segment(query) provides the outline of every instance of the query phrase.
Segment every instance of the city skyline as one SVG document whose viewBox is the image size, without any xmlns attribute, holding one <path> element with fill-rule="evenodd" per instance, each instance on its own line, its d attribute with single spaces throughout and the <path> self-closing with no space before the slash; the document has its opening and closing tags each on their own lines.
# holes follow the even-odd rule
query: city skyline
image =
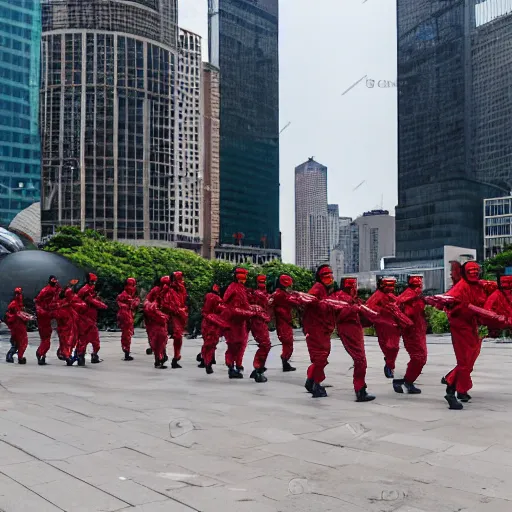
<svg viewBox="0 0 512 512">
<path fill-rule="evenodd" d="M 280 224 L 282 235 L 282 257 L 285 262 L 295 262 L 294 171 L 296 164 L 312 155 L 330 169 L 328 199 L 330 203 L 339 204 L 341 216 L 357 217 L 367 211 L 382 207 L 393 212 L 397 202 L 396 167 L 396 89 L 392 85 L 396 80 L 396 30 L 394 1 L 390 0 L 362 3 L 341 3 L 337 0 L 324 0 L 312 6 L 309 0 L 282 0 L 279 5 L 280 13 L 280 130 L 286 127 L 280 137 Z M 206 0 L 180 0 L 179 25 L 203 36 L 203 43 L 208 30 Z M 365 79 L 343 96 L 344 91 L 364 76 L 375 80 L 389 82 L 390 87 L 367 87 Z M 304 38 L 304 33 L 310 32 L 312 26 L 324 27 L 321 38 Z M 318 80 L 328 72 L 329 80 Z M 363 185 L 353 191 L 363 180 Z"/>
</svg>

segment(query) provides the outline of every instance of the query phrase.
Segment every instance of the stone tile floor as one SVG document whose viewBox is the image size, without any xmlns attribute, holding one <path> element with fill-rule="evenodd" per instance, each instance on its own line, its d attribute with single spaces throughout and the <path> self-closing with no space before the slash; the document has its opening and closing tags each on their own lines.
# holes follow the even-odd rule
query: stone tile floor
<svg viewBox="0 0 512 512">
<path fill-rule="evenodd" d="M 355 404 L 351 379 L 351 363 L 338 340 L 333 340 L 333 350 L 327 370 L 328 398 L 313 400 L 303 387 L 308 359 L 304 340 L 299 331 L 293 361 L 299 371 L 287 374 L 280 372 L 279 346 L 271 350 L 267 384 L 256 384 L 252 380 L 228 381 L 225 367 L 219 363 L 210 377 L 194 363 L 202 340 L 186 340 L 182 370 L 154 370 L 151 357 L 145 355 L 146 341 L 144 331 L 137 331 L 134 341 L 134 362 L 123 362 L 118 333 L 102 333 L 102 364 L 68 368 L 54 357 L 56 346 L 52 347 L 46 368 L 36 366 L 37 335 L 31 333 L 27 366 L 5 364 L 9 336 L 3 334 L 0 349 L 0 512 L 102 511 L 153 512 L 223 511 L 304 512 L 506 512 L 512 511 L 512 392 L 509 384 L 512 371 L 512 345 L 486 342 L 474 373 L 473 402 L 462 411 L 448 411 L 440 379 L 454 363 L 449 337 L 429 337 L 429 362 L 418 382 L 424 393 L 420 396 L 396 395 L 382 373 L 382 357 L 375 338 L 367 338 L 369 391 L 378 396 L 373 403 Z M 256 347 L 249 345 L 244 366 L 249 370 Z M 407 359 L 402 348 L 396 374 L 403 373 Z M 221 363 L 224 347 L 221 343 L 217 358 Z"/>
</svg>

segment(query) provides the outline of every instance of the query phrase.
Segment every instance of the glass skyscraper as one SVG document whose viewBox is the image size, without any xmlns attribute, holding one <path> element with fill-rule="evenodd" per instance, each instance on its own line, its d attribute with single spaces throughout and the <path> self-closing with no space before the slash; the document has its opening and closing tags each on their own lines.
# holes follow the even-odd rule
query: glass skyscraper
<svg viewBox="0 0 512 512">
<path fill-rule="evenodd" d="M 41 125 L 43 158 L 42 235 L 50 235 L 60 224 L 96 229 L 112 239 L 172 242 L 172 235 L 175 231 L 175 210 L 180 199 L 172 194 L 178 177 L 175 169 L 177 41 L 177 0 L 43 0 L 42 76 L 41 97 Z"/>
<path fill-rule="evenodd" d="M 504 7 L 508 0 L 465 0 L 446 2 L 426 0 L 397 0 L 398 55 L 398 206 L 396 210 L 396 241 L 397 261 L 429 261 L 442 259 L 444 244 L 476 249 L 481 257 L 483 246 L 483 198 L 507 194 L 512 180 L 512 103 L 508 85 L 512 76 L 509 47 L 512 42 L 512 20 L 481 15 L 482 9 L 493 13 L 501 1 Z"/>
<path fill-rule="evenodd" d="M 41 31 L 40 0 L 0 0 L 0 225 L 8 225 L 18 213 L 40 199 L 40 146 L 38 120 L 39 110 L 40 45 Z"/>
<path fill-rule="evenodd" d="M 278 20 L 278 0 L 209 0 L 209 10 L 210 62 L 220 69 L 220 128 L 221 132 L 220 149 L 220 243 L 233 244 L 238 238 L 246 246 L 280 249 L 279 220 L 279 101 Z"/>
</svg>

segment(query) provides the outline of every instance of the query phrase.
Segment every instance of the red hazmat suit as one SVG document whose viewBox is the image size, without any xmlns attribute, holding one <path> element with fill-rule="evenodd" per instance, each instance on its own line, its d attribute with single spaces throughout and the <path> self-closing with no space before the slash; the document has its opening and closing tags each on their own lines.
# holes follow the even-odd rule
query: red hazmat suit
<svg viewBox="0 0 512 512">
<path fill-rule="evenodd" d="M 331 306 L 323 301 L 329 297 L 330 288 L 326 287 L 322 282 L 316 282 L 308 292 L 319 300 L 305 306 L 303 318 L 303 328 L 306 335 L 306 341 L 310 357 L 311 363 L 307 371 L 307 378 L 315 384 L 321 384 L 325 379 L 325 374 L 324 370 L 328 363 L 331 347 L 331 335 L 335 327 L 335 316 L 334 311 Z"/>
<path fill-rule="evenodd" d="M 161 310 L 157 299 L 151 302 L 146 300 L 144 304 L 144 314 L 149 321 L 146 325 L 151 346 L 155 360 L 155 367 L 160 368 L 164 368 L 165 356 L 168 337 L 168 315 Z M 164 294 L 167 290 L 163 290 Z"/>
<path fill-rule="evenodd" d="M 61 289 L 55 277 L 51 276 L 49 280 L 49 284 L 41 290 L 34 300 L 36 307 L 36 314 L 39 334 L 40 336 L 40 344 L 36 352 L 36 355 L 41 364 L 44 364 L 44 360 L 40 360 L 45 357 L 50 348 L 51 344 L 52 328 L 51 322 L 52 318 L 51 305 L 53 301 L 57 299 Z"/>
<path fill-rule="evenodd" d="M 395 315 L 390 311 L 389 307 L 396 306 L 396 296 L 391 292 L 386 292 L 378 288 L 366 303 L 366 306 L 377 312 L 390 323 L 376 323 L 375 328 L 377 335 L 379 344 L 385 360 L 386 366 L 391 372 L 389 376 L 391 376 L 394 369 L 397 356 L 399 351 L 400 333 L 400 328 L 397 326 L 395 327 L 389 324 L 395 321 Z"/>
<path fill-rule="evenodd" d="M 258 345 L 258 349 L 255 355 L 253 363 L 254 369 L 261 370 L 265 368 L 266 361 L 271 347 L 270 337 L 268 327 L 268 320 L 269 300 L 270 296 L 267 291 L 265 281 L 258 281 L 258 289 L 249 291 L 248 295 L 249 303 L 261 308 L 261 313 L 254 316 L 249 319 L 248 323 L 250 331 Z"/>
<path fill-rule="evenodd" d="M 83 286 L 78 293 L 78 298 L 87 304 L 87 308 L 84 313 L 80 315 L 78 327 L 79 327 L 79 340 L 77 346 L 77 354 L 80 356 L 84 355 L 88 344 L 91 343 L 93 348 L 93 354 L 97 354 L 100 349 L 100 340 L 99 331 L 97 325 L 98 310 L 103 309 L 107 309 L 107 305 L 100 300 L 97 296 L 94 284 L 95 281 L 91 281 Z"/>
<path fill-rule="evenodd" d="M 129 356 L 131 345 L 131 340 L 134 333 L 134 320 L 135 312 L 140 304 L 140 300 L 137 296 L 136 285 L 135 279 L 129 278 L 125 285 L 124 291 L 117 296 L 118 311 L 117 316 L 117 323 L 122 332 L 121 337 L 121 341 L 122 349 L 127 359 Z"/>
<path fill-rule="evenodd" d="M 506 285 L 502 285 L 502 289 L 497 289 L 497 283 L 495 283 L 496 289 L 488 283 L 484 283 L 484 289 L 488 298 L 485 303 L 484 308 L 499 315 L 503 315 L 509 318 L 512 318 L 512 307 L 506 294 L 511 292 L 504 289 Z M 489 337 L 494 338 L 498 338 L 501 334 L 501 330 L 497 330 L 489 329 Z M 512 278 L 512 276 L 503 276 L 501 279 L 502 283 L 506 278 Z"/>
<path fill-rule="evenodd" d="M 223 301 L 217 292 L 213 291 L 206 294 L 204 304 L 202 310 L 202 320 L 201 331 L 203 339 L 203 346 L 201 350 L 201 357 L 204 364 L 207 368 L 212 366 L 212 362 L 215 358 L 215 352 L 221 335 L 223 331 L 224 322 L 220 317 L 223 307 Z"/>
<path fill-rule="evenodd" d="M 170 279 L 167 275 L 161 278 L 161 286 L 156 286 L 152 288 L 146 296 L 145 300 L 143 304 L 143 316 L 149 343 L 150 347 L 152 347 L 151 332 L 152 334 L 151 321 L 151 316 L 146 314 L 146 307 L 145 307 L 147 303 L 156 301 L 160 297 L 164 283 L 167 278 L 170 283 Z M 146 351 L 149 356 L 151 353 L 151 348 Z"/>
<path fill-rule="evenodd" d="M 237 281 L 230 284 L 224 294 L 223 299 L 226 307 L 222 314 L 222 318 L 229 324 L 229 329 L 225 331 L 225 336 L 227 347 L 225 358 L 226 365 L 232 370 L 235 365 L 238 369 L 243 366 L 243 359 L 244 351 L 248 341 L 248 319 L 253 316 L 248 299 L 245 284 L 247 276 L 247 271 L 235 273 Z"/>
<path fill-rule="evenodd" d="M 348 303 L 354 307 L 341 310 L 336 313 L 336 328 L 345 349 L 354 362 L 353 383 L 356 394 L 366 386 L 365 377 L 366 377 L 367 363 L 364 341 L 364 335 L 357 308 L 359 300 L 343 291 L 339 291 L 332 295 L 332 298 L 338 300 Z"/>
<path fill-rule="evenodd" d="M 398 296 L 397 302 L 404 314 L 413 321 L 414 325 L 402 328 L 402 336 L 405 348 L 408 353 L 410 358 L 404 378 L 404 381 L 411 384 L 415 382 L 421 373 L 427 361 L 427 341 L 426 337 L 427 329 L 427 323 L 425 313 L 425 302 L 421 295 L 421 288 L 413 288 L 409 286 L 403 293 Z"/>
<path fill-rule="evenodd" d="M 480 269 L 477 263 L 471 261 L 464 264 L 462 268 L 462 279 L 446 294 L 455 299 L 456 303 L 448 312 L 452 341 L 457 363 L 456 367 L 444 378 L 448 386 L 447 396 L 451 394 L 451 390 L 455 389 L 459 397 L 466 396 L 468 391 L 472 388 L 471 374 L 481 349 L 481 340 L 478 334 L 478 328 L 479 322 L 492 328 L 505 328 L 508 320 L 492 319 L 483 317 L 470 309 L 471 305 L 481 307 L 485 305 L 486 295 L 483 287 L 478 280 Z"/>
<path fill-rule="evenodd" d="M 25 365 L 26 361 L 24 354 L 28 345 L 27 324 L 32 318 L 31 316 L 24 311 L 22 292 L 20 288 L 15 288 L 15 298 L 9 303 L 5 317 L 5 322 L 11 332 L 11 336 L 14 346 L 18 353 L 18 362 Z"/>
<path fill-rule="evenodd" d="M 188 321 L 188 311 L 187 302 L 188 296 L 181 272 L 173 272 L 171 279 L 171 286 L 169 292 L 170 297 L 168 300 L 170 307 L 170 313 L 169 320 L 173 339 L 174 357 L 173 362 L 176 363 L 181 359 L 181 351 L 183 343 L 183 336 L 187 327 Z"/>
</svg>

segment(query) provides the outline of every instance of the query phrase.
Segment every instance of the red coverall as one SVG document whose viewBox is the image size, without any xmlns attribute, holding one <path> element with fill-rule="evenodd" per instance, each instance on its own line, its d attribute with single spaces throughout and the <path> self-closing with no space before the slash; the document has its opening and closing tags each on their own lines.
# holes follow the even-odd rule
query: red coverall
<svg viewBox="0 0 512 512">
<path fill-rule="evenodd" d="M 168 317 L 165 313 L 161 311 L 158 300 L 152 301 L 150 302 L 146 300 L 144 304 L 144 312 L 149 321 L 146 325 L 148 336 L 155 359 L 155 366 L 159 363 L 163 364 L 164 357 L 166 349 L 168 337 Z"/>
<path fill-rule="evenodd" d="M 294 345 L 294 337 L 292 311 L 293 309 L 302 305 L 300 300 L 297 296 L 283 289 L 279 288 L 273 293 L 273 306 L 276 325 L 276 329 L 278 338 L 282 344 L 282 351 L 281 358 L 286 361 L 290 359 L 293 353 Z"/>
<path fill-rule="evenodd" d="M 254 369 L 261 369 L 265 367 L 266 361 L 271 348 L 270 333 L 269 335 L 268 324 L 265 319 L 260 316 L 256 315 L 249 319 L 248 324 L 251 332 L 258 345 L 258 349 L 255 355 L 253 365 Z M 265 314 L 268 314 L 269 305 L 268 305 L 270 296 L 266 290 L 257 289 L 255 290 L 251 290 L 248 294 L 249 303 L 255 305 L 259 306 L 264 310 Z"/>
<path fill-rule="evenodd" d="M 483 308 L 496 313 L 496 314 L 505 316 L 508 318 L 512 318 L 512 305 L 507 295 L 507 292 L 497 289 L 488 297 Z M 501 333 L 500 329 L 495 331 L 489 330 L 490 337 L 499 337 Z"/>
<path fill-rule="evenodd" d="M 23 300 L 21 296 L 11 301 L 7 308 L 7 312 L 5 316 L 5 322 L 11 333 L 12 340 L 17 349 L 18 355 L 18 362 L 22 359 L 28 345 L 27 324 L 30 319 L 30 315 L 23 311 Z"/>
<path fill-rule="evenodd" d="M 410 358 L 404 378 L 407 383 L 414 383 L 421 373 L 427 361 L 427 343 L 426 339 L 427 325 L 425 314 L 425 301 L 413 288 L 409 287 L 397 297 L 397 302 L 404 314 L 414 322 L 413 326 L 402 328 L 402 336 L 405 348 L 408 353 Z"/>
<path fill-rule="evenodd" d="M 478 328 L 479 320 L 478 315 L 468 309 L 467 305 L 472 304 L 479 307 L 484 307 L 486 297 L 483 287 L 480 283 L 470 283 L 463 278 L 446 293 L 461 302 L 448 312 L 452 341 L 457 363 L 456 367 L 444 377 L 449 387 L 455 387 L 458 394 L 466 394 L 472 387 L 471 373 L 481 349 L 481 340 L 478 334 Z M 488 321 L 482 319 L 482 322 L 488 323 Z"/>
<path fill-rule="evenodd" d="M 140 303 L 140 299 L 136 295 L 136 291 L 135 287 L 127 285 L 122 293 L 117 296 L 117 303 L 119 308 L 117 314 L 117 323 L 122 332 L 121 337 L 122 351 L 129 353 L 131 348 L 131 340 L 134 333 L 134 315 L 136 310 Z"/>
<path fill-rule="evenodd" d="M 36 305 L 36 314 L 39 334 L 40 336 L 40 344 L 37 350 L 38 357 L 45 357 L 50 348 L 51 344 L 52 329 L 51 322 L 52 318 L 51 307 L 52 302 L 56 300 L 61 290 L 59 286 L 55 286 L 47 285 L 42 289 L 34 300 Z"/>
<path fill-rule="evenodd" d="M 82 301 L 69 289 L 65 293 L 65 297 L 56 301 L 53 314 L 57 321 L 57 331 L 59 336 L 60 346 L 60 352 L 65 359 L 70 359 L 73 350 L 78 340 L 78 327 L 80 312 L 85 312 L 87 308 L 86 304 Z"/>
<path fill-rule="evenodd" d="M 169 320 L 172 330 L 174 353 L 174 359 L 178 362 L 181 358 L 181 352 L 183 341 L 183 337 L 188 321 L 188 309 L 186 304 L 187 298 L 187 292 L 185 287 L 182 283 L 176 282 L 173 282 L 169 291 L 170 297 L 170 303 L 172 306 L 171 312 Z"/>
<path fill-rule="evenodd" d="M 382 323 L 376 323 L 375 328 L 377 335 L 379 344 L 384 356 L 386 365 L 389 369 L 394 370 L 397 356 L 399 351 L 400 333 L 401 328 Z M 378 289 L 374 293 L 366 302 L 366 306 L 380 314 L 384 318 L 390 322 L 394 322 L 395 318 L 391 312 L 387 311 L 386 306 L 396 303 L 396 296 L 391 293 L 385 293 Z"/>
<path fill-rule="evenodd" d="M 235 365 L 239 368 L 243 366 L 243 359 L 244 351 L 248 341 L 248 320 L 252 315 L 247 296 L 247 291 L 244 285 L 237 282 L 233 282 L 228 287 L 223 297 L 226 308 L 222 314 L 222 318 L 226 320 L 230 327 L 225 333 L 227 348 L 225 356 L 225 362 L 228 367 Z"/>
<path fill-rule="evenodd" d="M 221 314 L 223 301 L 221 297 L 215 293 L 211 292 L 206 294 L 204 304 L 202 310 L 202 320 L 201 331 L 203 338 L 203 346 L 201 350 L 201 356 L 205 366 L 211 365 L 214 358 L 216 349 L 223 330 L 218 324 L 212 321 Z"/>
<path fill-rule="evenodd" d="M 146 330 L 148 337 L 148 341 L 151 348 L 152 346 L 151 335 L 152 331 L 151 326 L 151 315 L 146 314 L 146 303 L 153 302 L 158 299 L 160 295 L 162 290 L 160 286 L 156 286 L 151 289 L 147 295 L 143 304 L 143 312 L 144 322 Z"/>
<path fill-rule="evenodd" d="M 355 392 L 359 392 L 366 385 L 365 381 L 367 366 L 364 341 L 364 334 L 357 308 L 346 308 L 336 312 L 336 325 L 338 334 L 346 351 L 353 360 L 354 364 L 353 381 Z M 341 290 L 332 295 L 333 299 L 343 301 L 355 306 L 359 303 L 359 299 L 355 298 Z"/>
<path fill-rule="evenodd" d="M 312 380 L 316 384 L 321 384 L 325 379 L 325 374 L 324 370 L 328 363 L 331 347 L 331 335 L 335 327 L 335 315 L 331 306 L 321 301 L 329 296 L 326 288 L 322 283 L 316 282 L 308 293 L 317 297 L 318 301 L 306 305 L 303 317 L 303 328 L 306 335 L 306 340 L 311 362 L 312 364 L 308 367 L 307 374 L 307 378 Z"/>
<path fill-rule="evenodd" d="M 87 346 L 90 342 L 93 348 L 93 353 L 97 354 L 100 349 L 100 342 L 99 331 L 97 325 L 97 320 L 98 310 L 103 309 L 107 309 L 107 305 L 97 298 L 97 293 L 94 286 L 86 284 L 79 290 L 77 296 L 88 306 L 82 315 L 80 315 L 78 327 L 79 327 L 79 338 L 77 346 L 77 355 L 83 355 L 86 351 Z"/>
</svg>

